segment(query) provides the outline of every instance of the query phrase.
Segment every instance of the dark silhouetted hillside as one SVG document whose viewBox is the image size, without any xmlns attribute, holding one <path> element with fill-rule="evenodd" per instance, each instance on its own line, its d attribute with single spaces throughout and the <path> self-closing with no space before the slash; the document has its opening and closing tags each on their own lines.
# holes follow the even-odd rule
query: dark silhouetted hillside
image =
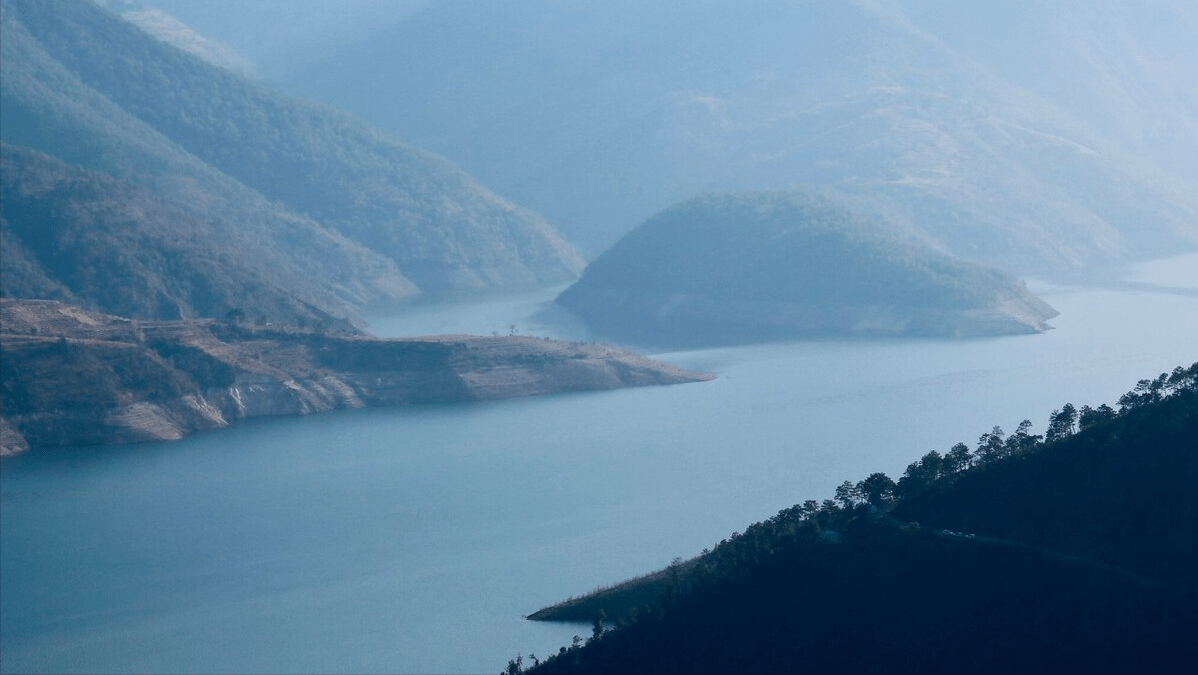
<svg viewBox="0 0 1198 675">
<path fill-rule="evenodd" d="M 608 614 L 618 627 L 562 652 L 533 672 L 841 672 L 846 673 L 1187 672 L 1198 653 L 1198 575 L 1192 562 L 1198 555 L 1193 525 L 1198 506 L 1192 487 L 1198 478 L 1198 364 L 1140 382 L 1115 408 L 1068 405 L 1052 413 L 1047 437 L 1030 435 L 1026 424 L 1008 437 L 996 430 L 981 437 L 976 452 L 961 444 L 943 455 L 934 451 L 912 464 L 897 483 L 880 473 L 837 488 L 835 499 L 804 502 L 731 536 L 711 551 L 634 582 L 542 610 L 534 618 L 568 621 L 595 615 L 624 598 L 654 594 L 655 601 L 629 613 L 621 607 Z"/>
</svg>

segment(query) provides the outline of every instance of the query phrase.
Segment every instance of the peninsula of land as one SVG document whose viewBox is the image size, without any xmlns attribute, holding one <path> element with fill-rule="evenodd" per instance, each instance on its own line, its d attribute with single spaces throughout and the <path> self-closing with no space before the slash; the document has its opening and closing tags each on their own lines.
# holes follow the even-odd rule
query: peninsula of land
<svg viewBox="0 0 1198 675">
<path fill-rule="evenodd" d="M 843 198 L 809 190 L 710 193 L 683 202 L 647 220 L 588 266 L 582 277 L 556 300 L 600 334 L 636 344 L 687 347 L 779 341 L 825 336 L 910 337 L 967 337 L 1028 334 L 1045 331 L 1056 310 L 1032 294 L 1025 285 L 1003 270 L 948 254 L 891 220 L 857 211 Z"/>
<path fill-rule="evenodd" d="M 620 349 L 603 345 L 521 336 L 441 336 L 389 339 L 214 320 L 142 321 L 89 311 L 62 302 L 3 299 L 0 304 L 3 399 L 0 414 L 0 452 L 9 456 L 32 448 L 109 444 L 178 439 L 194 432 L 224 427 L 239 419 L 271 415 L 300 415 L 347 408 L 488 400 L 553 393 L 704 381 L 715 376 L 687 371 Z"/>
</svg>

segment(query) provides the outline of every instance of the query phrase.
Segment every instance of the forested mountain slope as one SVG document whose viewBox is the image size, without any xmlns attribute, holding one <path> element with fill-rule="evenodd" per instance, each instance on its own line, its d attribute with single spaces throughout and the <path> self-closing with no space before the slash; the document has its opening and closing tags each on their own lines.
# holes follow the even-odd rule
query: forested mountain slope
<svg viewBox="0 0 1198 675">
<path fill-rule="evenodd" d="M 0 147 L 0 223 L 3 239 L 1 282 L 4 296 L 61 300 L 140 317 L 170 319 L 225 316 L 235 311 L 253 320 L 348 328 L 359 303 L 416 292 L 414 288 L 390 263 L 308 220 L 283 215 L 269 218 L 260 230 L 253 221 L 205 217 L 194 209 L 168 202 L 149 188 L 67 164 L 31 149 L 4 145 Z M 332 283 L 341 268 L 351 268 L 357 272 Z"/>
<path fill-rule="evenodd" d="M 967 336 L 1030 333 L 1048 329 L 1044 321 L 1057 313 L 1013 278 L 997 269 L 957 258 L 938 250 L 914 233 L 903 233 L 892 224 L 859 214 L 836 198 L 807 191 L 778 191 L 709 194 L 675 205 L 645 222 L 589 265 L 582 278 L 556 300 L 605 335 L 663 345 L 699 345 L 776 340 L 823 335 Z"/>
<path fill-rule="evenodd" d="M 1198 499 L 1190 487 L 1198 478 L 1198 461 L 1193 440 L 1198 434 L 1198 364 L 1139 382 L 1114 408 L 1066 405 L 1051 413 L 1045 436 L 1030 434 L 1030 421 L 1008 436 L 997 428 L 981 436 L 975 451 L 961 443 L 944 453 L 931 452 L 910 465 L 897 482 L 880 473 L 837 487 L 834 499 L 806 501 L 733 535 L 702 555 L 646 578 L 537 612 L 535 619 L 576 620 L 600 616 L 593 640 L 562 651 L 534 672 L 1063 672 L 1187 672 L 1198 652 L 1198 577 L 1192 564 L 1198 552 L 1191 524 L 1198 515 Z M 629 598 L 657 598 L 647 603 L 629 614 Z M 617 621 L 617 630 L 602 632 L 603 617 Z"/>
<path fill-rule="evenodd" d="M 314 294 L 316 285 L 328 288 L 346 304 L 326 310 L 343 316 L 366 302 L 407 297 L 419 292 L 439 293 L 554 282 L 572 278 L 582 266 L 577 254 L 543 219 L 489 192 L 443 158 L 405 146 L 334 110 L 285 97 L 164 44 L 92 3 L 79 0 L 3 0 L 2 138 L 6 144 L 27 146 L 62 160 L 146 188 L 157 198 L 191 215 L 197 227 L 240 228 L 247 257 L 285 258 L 308 275 L 307 288 L 297 279 L 296 295 Z"/>
</svg>

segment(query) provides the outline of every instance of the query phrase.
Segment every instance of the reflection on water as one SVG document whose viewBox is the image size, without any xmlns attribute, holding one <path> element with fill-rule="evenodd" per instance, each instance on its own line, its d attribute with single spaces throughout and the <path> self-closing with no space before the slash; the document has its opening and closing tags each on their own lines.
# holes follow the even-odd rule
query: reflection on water
<svg viewBox="0 0 1198 675">
<path fill-rule="evenodd" d="M 305 418 L 259 420 L 174 443 L 33 453 L 0 463 L 0 643 L 0 667 L 6 672 L 496 672 L 517 652 L 545 655 L 590 627 L 535 624 L 519 618 L 546 604 L 696 553 L 748 524 L 804 499 L 829 497 L 836 484 L 880 470 L 897 476 L 915 457 L 1029 417 L 1042 434 L 1048 412 L 1064 404 L 1113 402 L 1137 380 L 1197 359 L 1198 299 L 1177 293 L 1044 287 L 1045 298 L 1063 313 L 1043 335 L 975 340 L 825 340 L 659 354 L 679 366 L 718 372 L 720 379 L 705 383 L 471 404 L 352 411 Z M 552 291 L 475 303 L 423 306 L 373 324 L 379 334 L 518 332 L 586 340 L 576 327 L 540 310 Z M 1166 265 L 1138 272 L 1137 282 L 1175 284 L 1182 267 Z"/>
</svg>

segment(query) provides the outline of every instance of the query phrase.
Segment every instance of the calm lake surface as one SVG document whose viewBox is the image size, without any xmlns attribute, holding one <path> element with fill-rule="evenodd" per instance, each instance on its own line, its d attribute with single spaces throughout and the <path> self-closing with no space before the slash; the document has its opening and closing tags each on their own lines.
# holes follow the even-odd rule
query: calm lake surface
<svg viewBox="0 0 1198 675">
<path fill-rule="evenodd" d="M 1025 417 L 1043 434 L 1049 412 L 1065 404 L 1112 404 L 1139 379 L 1198 360 L 1198 255 L 1137 267 L 1127 288 L 1086 289 L 1031 285 L 1062 313 L 1043 335 L 973 340 L 831 340 L 655 354 L 682 367 L 716 372 L 720 379 L 705 383 L 470 404 L 349 411 L 304 418 L 262 419 L 172 443 L 35 452 L 0 462 L 0 670 L 11 672 L 499 672 L 516 652 L 548 655 L 590 626 L 536 624 L 520 618 L 544 605 L 688 557 L 800 500 L 829 498 L 837 484 L 883 470 L 896 479 L 913 459 L 961 440 L 970 444 L 996 424 L 1010 431 Z M 399 316 L 374 318 L 373 329 L 383 335 L 511 332 L 590 340 L 578 326 L 543 308 L 552 291 L 476 302 L 412 307 Z"/>
</svg>

